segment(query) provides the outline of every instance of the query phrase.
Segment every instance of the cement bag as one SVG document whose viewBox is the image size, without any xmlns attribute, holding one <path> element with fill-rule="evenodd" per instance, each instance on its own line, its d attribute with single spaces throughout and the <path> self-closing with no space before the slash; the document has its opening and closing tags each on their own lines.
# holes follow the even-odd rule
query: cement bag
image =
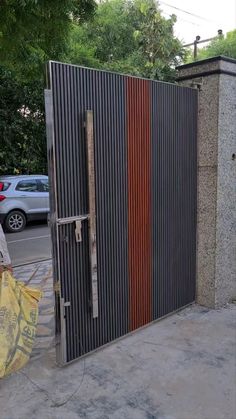
<svg viewBox="0 0 236 419">
<path fill-rule="evenodd" d="M 38 302 L 42 295 L 41 291 L 28 287 L 22 282 L 16 281 L 9 271 L 4 271 L 0 277 L 0 378 L 1 378 L 21 368 L 26 364 L 29 359 L 35 338 L 38 315 Z"/>
</svg>

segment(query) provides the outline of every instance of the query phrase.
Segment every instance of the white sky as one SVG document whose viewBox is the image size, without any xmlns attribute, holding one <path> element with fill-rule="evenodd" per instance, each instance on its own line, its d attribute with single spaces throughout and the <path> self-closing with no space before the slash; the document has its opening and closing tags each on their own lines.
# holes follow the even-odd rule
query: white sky
<svg viewBox="0 0 236 419">
<path fill-rule="evenodd" d="M 220 29 L 225 33 L 236 28 L 236 0 L 163 0 L 159 0 L 160 7 L 163 12 L 165 18 L 174 13 L 177 17 L 177 22 L 175 26 L 175 34 L 178 38 L 186 43 L 190 43 L 194 41 L 196 35 L 200 35 L 202 40 L 217 35 L 217 30 Z M 177 10 L 169 6 L 173 6 L 190 13 Z"/>
</svg>

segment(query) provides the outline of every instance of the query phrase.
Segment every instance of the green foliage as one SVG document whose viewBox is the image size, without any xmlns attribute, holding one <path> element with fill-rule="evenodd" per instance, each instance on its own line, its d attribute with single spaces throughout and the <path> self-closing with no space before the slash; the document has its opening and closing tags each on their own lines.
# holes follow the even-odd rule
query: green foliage
<svg viewBox="0 0 236 419">
<path fill-rule="evenodd" d="M 93 19 L 79 26 L 74 26 L 72 32 L 72 41 L 70 45 L 68 56 L 72 63 L 111 70 L 160 80 L 173 81 L 175 74 L 174 68 L 183 60 L 185 53 L 180 42 L 173 34 L 173 28 L 176 18 L 174 15 L 167 19 L 162 16 L 157 4 L 154 0 L 111 0 L 100 3 Z"/>
<path fill-rule="evenodd" d="M 6 71 L 3 67 L 0 67 L 0 174 L 13 173 L 44 173 L 47 171 L 46 148 L 46 142 L 44 116 L 43 83 L 40 81 L 32 81 L 25 83 L 19 82 L 10 71 Z"/>
<path fill-rule="evenodd" d="M 135 24 L 132 11 L 132 3 L 125 0 L 112 0 L 110 1 L 105 1 L 99 5 L 97 12 L 93 20 L 87 23 L 85 29 L 87 32 L 89 41 L 96 47 L 96 57 L 102 62 L 106 62 L 112 59 L 115 61 L 128 56 L 131 51 L 135 49 L 135 41 L 133 37 L 133 28 Z"/>
<path fill-rule="evenodd" d="M 203 48 L 198 51 L 198 60 L 221 55 L 227 56 L 236 59 L 236 29 L 232 31 L 227 33 L 226 36 L 220 36 L 212 41 L 207 47 Z"/>
<path fill-rule="evenodd" d="M 45 123 L 43 94 L 44 88 L 44 72 L 45 62 L 49 59 L 61 60 L 67 48 L 72 22 L 83 22 L 95 12 L 95 0 L 61 0 L 56 2 L 52 0 L 1 0 L 0 5 L 0 60 L 1 64 L 0 71 L 0 173 L 43 173 L 47 171 Z"/>
<path fill-rule="evenodd" d="M 99 68 L 100 64 L 99 60 L 95 56 L 95 47 L 89 40 L 86 32 L 81 25 L 73 24 L 71 28 L 69 43 L 67 47 L 67 50 L 63 59 L 64 61 L 69 63 L 76 64 L 80 63 L 80 64 L 88 67 Z"/>
<path fill-rule="evenodd" d="M 61 55 L 66 49 L 67 41 L 72 20 L 82 22 L 94 12 L 95 4 L 94 0 L 61 0 L 56 2 L 53 0 L 2 0 L 0 4 L 0 60 L 2 64 L 16 73 L 18 77 L 25 80 L 42 78 L 44 63 L 49 59 L 59 59 Z"/>
<path fill-rule="evenodd" d="M 173 28 L 176 18 L 173 14 L 169 19 L 165 19 L 161 14 L 156 2 L 152 0 L 143 1 L 141 0 L 137 0 L 133 3 L 136 10 L 138 27 L 133 35 L 137 43 L 137 49 L 139 57 L 140 66 L 142 67 L 142 71 L 141 75 L 145 76 L 145 77 L 168 81 L 173 80 L 175 72 L 174 67 L 179 64 L 184 55 L 181 43 L 178 39 L 174 37 Z"/>
</svg>

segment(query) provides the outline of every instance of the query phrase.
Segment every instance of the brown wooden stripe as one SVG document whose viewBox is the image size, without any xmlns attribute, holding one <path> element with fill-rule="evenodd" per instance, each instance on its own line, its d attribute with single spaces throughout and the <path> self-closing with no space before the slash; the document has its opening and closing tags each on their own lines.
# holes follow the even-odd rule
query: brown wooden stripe
<svg viewBox="0 0 236 419">
<path fill-rule="evenodd" d="M 127 129 L 128 151 L 128 252 L 129 274 L 129 329 L 130 331 L 142 326 L 152 320 L 151 277 L 151 172 L 151 132 L 150 109 L 150 81 L 127 77 L 126 82 L 127 110 Z"/>
</svg>

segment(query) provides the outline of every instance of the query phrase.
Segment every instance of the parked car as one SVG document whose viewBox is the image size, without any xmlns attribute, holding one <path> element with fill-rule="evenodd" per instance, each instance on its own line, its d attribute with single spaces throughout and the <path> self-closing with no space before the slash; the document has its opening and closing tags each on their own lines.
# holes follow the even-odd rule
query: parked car
<svg viewBox="0 0 236 419">
<path fill-rule="evenodd" d="M 5 227 L 8 232 L 19 232 L 24 229 L 28 221 L 47 219 L 49 211 L 49 190 L 48 177 L 43 175 L 24 175 L 20 176 L 0 176 L 0 221 Z"/>
</svg>

